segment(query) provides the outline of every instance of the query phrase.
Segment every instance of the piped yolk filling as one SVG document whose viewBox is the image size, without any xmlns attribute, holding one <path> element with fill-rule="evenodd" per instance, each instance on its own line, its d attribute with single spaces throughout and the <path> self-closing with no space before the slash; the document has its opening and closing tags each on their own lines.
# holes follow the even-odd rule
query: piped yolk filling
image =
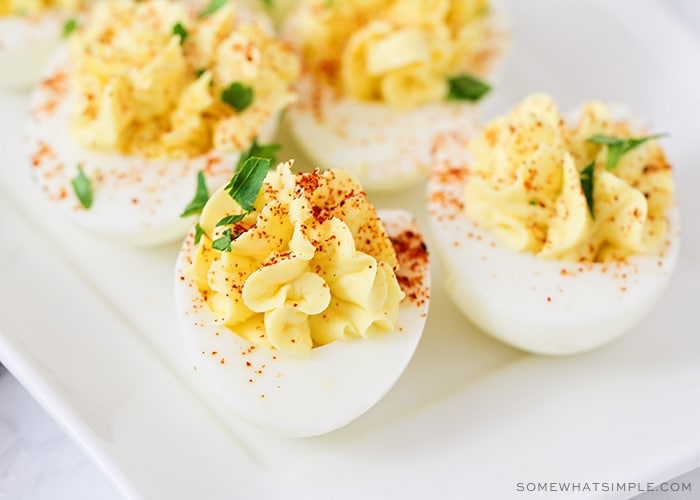
<svg viewBox="0 0 700 500">
<path fill-rule="evenodd" d="M 464 202 L 466 215 L 481 226 L 494 232 L 513 250 L 531 252 L 540 257 L 585 262 L 602 262 L 620 260 L 634 254 L 652 252 L 660 246 L 667 234 L 666 212 L 674 203 L 671 168 L 657 140 L 648 141 L 622 155 L 613 170 L 605 168 L 610 147 L 590 142 L 590 138 L 599 135 L 622 139 L 640 136 L 640 130 L 634 130 L 628 121 L 614 119 L 607 105 L 600 102 L 587 103 L 583 108 L 578 122 L 572 126 L 567 125 L 553 100 L 547 95 L 535 95 L 527 98 L 507 115 L 493 121 L 468 145 L 471 156 L 470 171 L 465 185 Z M 592 210 L 581 181 L 589 166 L 591 171 Z"/>
<path fill-rule="evenodd" d="M 224 189 L 215 193 L 204 208 L 200 223 L 204 235 L 197 246 L 190 272 L 215 317 L 215 322 L 225 326 L 250 342 L 302 357 L 309 356 L 313 348 L 339 340 L 368 337 L 397 329 L 400 302 L 404 297 L 395 274 L 397 259 L 390 239 L 358 183 L 344 171 L 332 171 L 292 174 L 289 164 L 283 164 L 268 174 L 255 206 L 255 210 L 234 226 L 230 252 L 213 249 L 212 244 L 225 230 L 215 225 L 224 217 L 242 212 L 240 208 Z"/>
</svg>

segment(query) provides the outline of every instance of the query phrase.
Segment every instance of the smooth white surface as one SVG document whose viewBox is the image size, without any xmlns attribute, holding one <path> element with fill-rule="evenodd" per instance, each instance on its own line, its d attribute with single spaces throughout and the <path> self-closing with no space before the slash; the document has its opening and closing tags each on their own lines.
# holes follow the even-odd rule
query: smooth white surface
<svg viewBox="0 0 700 500">
<path fill-rule="evenodd" d="M 175 249 L 171 247 L 145 251 L 119 250 L 79 233 L 42 206 L 26 208 L 23 180 L 15 171 L 21 98 L 1 95 L 3 161 L 0 165 L 0 277 L 0 358 L 125 492 L 136 498 L 208 498 L 296 496 L 372 497 L 518 498 L 514 485 L 519 481 L 660 481 L 698 466 L 700 459 L 700 342 L 692 313 L 696 304 L 700 234 L 697 220 L 685 217 L 681 258 L 667 294 L 642 327 L 603 349 L 571 358 L 552 359 L 525 355 L 505 347 L 475 331 L 450 303 L 436 278 L 428 327 L 412 364 L 389 396 L 364 417 L 347 428 L 320 439 L 296 441 L 273 439 L 229 420 L 191 391 L 161 281 L 168 281 Z M 694 37 L 652 1 L 511 2 L 518 40 L 500 95 L 489 102 L 488 111 L 504 111 L 527 91 L 551 89 L 564 108 L 591 97 L 622 99 L 674 136 L 667 147 L 677 174 L 681 213 L 698 213 L 695 119 L 687 110 L 700 109 L 698 65 L 700 50 Z M 376 198 L 379 205 L 419 206 L 422 192 L 415 190 L 402 196 Z M 134 275 L 144 284 L 127 296 L 119 294 Z M 626 494 L 577 494 L 577 497 L 626 498 Z M 110 268 L 100 266 L 94 255 L 107 255 Z"/>
</svg>

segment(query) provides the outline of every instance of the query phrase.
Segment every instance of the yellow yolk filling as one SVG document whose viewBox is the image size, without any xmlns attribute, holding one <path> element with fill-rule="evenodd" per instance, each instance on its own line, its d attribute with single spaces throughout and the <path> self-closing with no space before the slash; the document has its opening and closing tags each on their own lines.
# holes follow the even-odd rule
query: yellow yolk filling
<svg viewBox="0 0 700 500">
<path fill-rule="evenodd" d="M 287 352 L 300 357 L 309 356 L 312 348 L 338 340 L 369 336 L 396 330 L 400 303 L 404 296 L 400 288 L 394 271 L 398 264 L 392 242 L 358 183 L 344 170 L 293 174 L 289 164 L 281 164 L 269 173 L 255 204 L 255 210 L 234 226 L 230 252 L 212 249 L 212 241 L 221 236 L 225 228 L 215 225 L 225 216 L 241 213 L 241 209 L 224 188 L 218 191 L 209 200 L 202 213 L 200 224 L 204 234 L 196 248 L 190 272 L 214 315 L 216 321 L 252 343 Z"/>
<path fill-rule="evenodd" d="M 623 259 L 631 254 L 652 252 L 659 247 L 667 233 L 666 211 L 674 204 L 671 168 L 657 140 L 651 140 L 624 154 L 614 169 L 606 170 L 607 146 L 590 143 L 588 139 L 595 135 L 628 138 L 648 134 L 632 129 L 628 121 L 614 120 L 607 105 L 600 102 L 586 103 L 577 122 L 572 128 L 566 124 L 553 100 L 547 95 L 533 95 L 524 100 L 509 114 L 493 121 L 468 145 L 472 158 L 464 194 L 466 215 L 479 225 L 494 232 L 513 250 L 532 252 L 541 257 L 584 262 L 602 262 Z M 590 213 L 581 182 L 581 171 L 595 161 L 593 180 L 594 218 Z"/>
<path fill-rule="evenodd" d="M 137 2 L 126 0 L 99 2 L 94 8 L 90 22 L 72 35 L 70 45 L 74 71 L 73 79 L 80 98 L 72 130 L 76 140 L 85 147 L 149 157 L 185 158 L 200 155 L 212 149 L 225 152 L 247 149 L 265 123 L 296 98 L 289 85 L 299 76 L 299 62 L 289 47 L 273 38 L 261 23 L 239 19 L 231 1 L 210 15 L 201 17 L 186 4 L 160 0 Z M 222 92 L 234 82 L 253 89 L 253 99 L 249 106 L 239 111 L 222 100 Z M 176 24 L 185 30 L 186 36 L 176 35 Z"/>
<path fill-rule="evenodd" d="M 0 16 L 7 15 L 27 15 L 34 14 L 51 9 L 59 9 L 71 12 L 76 10 L 85 3 L 83 0 L 0 0 Z"/>
<path fill-rule="evenodd" d="M 303 56 L 310 65 L 315 77 L 325 80 L 347 95 L 359 100 L 384 102 L 396 108 L 408 108 L 444 100 L 448 93 L 448 77 L 465 73 L 483 77 L 488 73 L 495 53 L 494 40 L 497 35 L 492 25 L 488 0 L 346 0 L 330 2 L 326 0 L 302 0 L 304 7 L 289 35 L 299 41 Z"/>
</svg>

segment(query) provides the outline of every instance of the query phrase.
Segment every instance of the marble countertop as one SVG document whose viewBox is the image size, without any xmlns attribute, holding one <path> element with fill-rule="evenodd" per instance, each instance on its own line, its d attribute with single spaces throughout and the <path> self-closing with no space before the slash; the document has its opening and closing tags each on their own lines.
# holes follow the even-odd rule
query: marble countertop
<svg viewBox="0 0 700 500">
<path fill-rule="evenodd" d="M 59 500 L 63 499 L 78 500 L 105 500 L 120 499 L 120 495 L 84 453 L 51 419 L 9 372 L 0 365 L 0 500 Z M 690 483 L 692 491 L 684 493 L 660 492 L 648 492 L 638 497 L 643 500 L 671 500 L 697 498 L 700 493 L 700 468 L 677 478 L 669 478 L 669 482 Z M 700 34 L 700 3 L 696 0 L 665 0 L 669 5 L 675 9 L 682 18 Z"/>
<path fill-rule="evenodd" d="M 0 365 L 0 500 L 18 500 L 30 499 L 41 500 L 56 499 L 77 500 L 88 499 L 115 500 L 121 497 L 83 453 L 62 431 L 14 378 Z"/>
</svg>

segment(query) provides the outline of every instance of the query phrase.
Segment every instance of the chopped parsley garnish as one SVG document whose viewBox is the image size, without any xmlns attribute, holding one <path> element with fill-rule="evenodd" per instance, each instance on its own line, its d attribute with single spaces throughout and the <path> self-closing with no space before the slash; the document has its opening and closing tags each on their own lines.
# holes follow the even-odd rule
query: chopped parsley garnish
<svg viewBox="0 0 700 500">
<path fill-rule="evenodd" d="M 185 27 L 179 22 L 177 22 L 173 27 L 172 31 L 173 35 L 179 36 L 180 38 L 180 44 L 182 45 L 188 37 L 189 33 Z"/>
<path fill-rule="evenodd" d="M 272 8 L 274 5 L 274 0 L 261 0 L 262 3 L 268 8 Z"/>
<path fill-rule="evenodd" d="M 199 223 L 195 223 L 195 230 L 194 245 L 199 244 L 201 238 L 204 234 L 204 232 Z"/>
<path fill-rule="evenodd" d="M 239 82 L 234 82 L 222 91 L 221 98 L 222 101 L 235 109 L 236 111 L 241 112 L 247 108 L 252 103 L 254 94 L 252 87 L 243 84 Z"/>
<path fill-rule="evenodd" d="M 271 164 L 271 160 L 267 158 L 251 157 L 235 172 L 231 180 L 225 187 L 232 199 L 237 202 L 243 211 L 243 213 L 228 216 L 221 219 L 215 226 L 236 224 L 242 220 L 255 209 L 254 204 L 262 187 L 265 178 Z M 229 226 L 222 232 L 222 236 L 212 242 L 212 248 L 221 251 L 231 251 L 231 242 L 243 233 L 232 234 L 232 230 Z"/>
<path fill-rule="evenodd" d="M 195 75 L 197 79 L 199 78 L 207 71 L 206 68 L 203 68 L 195 70 Z"/>
<path fill-rule="evenodd" d="M 480 17 L 488 15 L 491 11 L 491 6 L 487 3 L 486 3 L 477 9 L 476 16 Z"/>
<path fill-rule="evenodd" d="M 216 226 L 229 225 L 235 224 L 239 222 L 244 219 L 247 214 L 246 212 L 238 214 L 228 216 L 223 218 L 217 222 Z"/>
<path fill-rule="evenodd" d="M 607 146 L 607 151 L 606 170 L 610 171 L 614 169 L 622 156 L 633 149 L 650 140 L 667 136 L 669 134 L 657 134 L 649 136 L 637 138 L 618 138 L 599 134 L 590 137 L 586 141 L 595 144 Z"/>
<path fill-rule="evenodd" d="M 271 164 L 271 160 L 267 158 L 251 157 L 245 161 L 241 168 L 237 170 L 225 188 L 229 194 L 245 212 L 251 212 L 254 208 L 254 204 L 257 198 Z"/>
<path fill-rule="evenodd" d="M 448 77 L 449 90 L 447 98 L 450 100 L 458 100 L 477 101 L 491 91 L 492 87 L 488 84 L 471 76 L 465 74 L 449 78 Z"/>
<path fill-rule="evenodd" d="M 594 184 L 594 177 L 595 161 L 593 161 L 580 172 L 580 183 L 592 218 L 595 219 L 594 210 L 594 200 L 593 196 Z"/>
<path fill-rule="evenodd" d="M 71 183 L 79 202 L 85 209 L 89 209 L 93 202 L 93 193 L 91 180 L 85 174 L 81 165 L 78 165 L 78 175 L 71 180 Z"/>
<path fill-rule="evenodd" d="M 78 23 L 77 19 L 73 18 L 66 20 L 63 26 L 63 32 L 62 30 L 63 37 L 67 37 L 73 33 L 78 27 Z"/>
<path fill-rule="evenodd" d="M 216 12 L 228 2 L 228 0 L 210 0 L 209 4 L 198 13 L 199 18 L 207 17 Z"/>
<path fill-rule="evenodd" d="M 213 248 L 222 252 L 226 251 L 229 252 L 231 251 L 232 234 L 231 228 L 226 228 L 223 232 L 221 237 L 217 238 L 212 243 L 212 248 Z"/>
<path fill-rule="evenodd" d="M 180 215 L 180 217 L 186 217 L 195 214 L 200 213 L 209 198 L 209 194 L 206 185 L 204 174 L 201 169 L 197 174 L 197 184 L 195 196 Z"/>
<path fill-rule="evenodd" d="M 262 145 L 258 144 L 256 137 L 248 150 L 248 151 L 242 153 L 237 164 L 236 171 L 238 171 L 249 158 L 256 157 L 269 159 L 272 164 L 276 163 L 276 153 L 281 149 L 281 145 L 274 143 Z"/>
</svg>

